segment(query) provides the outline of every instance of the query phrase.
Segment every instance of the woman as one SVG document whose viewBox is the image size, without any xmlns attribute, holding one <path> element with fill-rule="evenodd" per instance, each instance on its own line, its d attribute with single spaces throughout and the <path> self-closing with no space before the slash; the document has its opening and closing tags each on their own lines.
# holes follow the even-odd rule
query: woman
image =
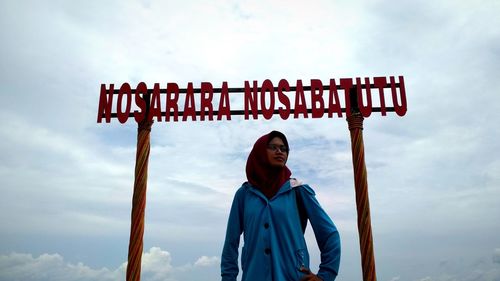
<svg viewBox="0 0 500 281">
<path fill-rule="evenodd" d="M 338 273 L 340 258 L 340 240 L 338 232 L 334 224 L 315 198 L 315 192 L 307 185 L 302 185 L 296 180 L 290 178 L 291 172 L 286 165 L 289 151 L 289 147 L 285 135 L 276 130 L 258 139 L 248 157 L 246 168 L 247 181 L 236 192 L 230 212 L 221 263 L 221 275 L 223 281 L 235 281 L 239 272 L 238 263 L 238 250 L 241 233 L 245 237 L 241 255 L 242 281 L 326 281 L 335 280 Z M 317 274 L 312 273 L 309 269 L 309 255 L 303 233 L 301 218 L 302 212 L 306 215 L 312 225 L 321 254 L 321 263 Z"/>
</svg>

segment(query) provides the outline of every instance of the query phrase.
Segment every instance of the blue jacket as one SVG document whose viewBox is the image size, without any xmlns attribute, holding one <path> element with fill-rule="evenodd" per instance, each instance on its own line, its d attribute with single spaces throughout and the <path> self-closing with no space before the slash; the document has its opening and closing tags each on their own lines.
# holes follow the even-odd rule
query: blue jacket
<svg viewBox="0 0 500 281">
<path fill-rule="evenodd" d="M 321 254 L 321 264 L 317 275 L 324 281 L 333 281 L 337 277 L 340 260 L 340 240 L 338 231 L 332 221 L 316 200 L 314 191 L 307 185 L 301 185 L 293 179 L 284 184 L 273 198 L 269 199 L 249 183 L 244 183 L 236 192 L 230 212 L 221 262 L 221 271 L 222 281 L 236 281 L 239 270 L 238 265 L 238 254 L 240 235 L 244 234 L 244 243 L 241 256 L 242 281 L 298 281 L 305 274 L 299 271 L 301 267 L 309 268 L 309 255 L 303 234 L 297 206 L 296 195 L 292 188 L 298 188 L 310 223 L 313 229 Z"/>
</svg>

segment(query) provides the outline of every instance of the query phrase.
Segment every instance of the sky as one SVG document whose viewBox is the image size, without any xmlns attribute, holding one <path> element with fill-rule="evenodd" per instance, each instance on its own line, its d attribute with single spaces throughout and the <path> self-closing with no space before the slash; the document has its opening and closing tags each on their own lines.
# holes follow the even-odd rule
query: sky
<svg viewBox="0 0 500 281">
<path fill-rule="evenodd" d="M 64 281 L 124 280 L 128 250 L 137 132 L 137 123 L 96 123 L 100 84 L 130 85 L 176 82 L 183 88 L 189 83 L 211 82 L 217 88 L 226 80 L 230 87 L 243 87 L 245 81 L 302 81 L 348 78 L 404 75 L 408 107 L 406 116 L 373 114 L 364 120 L 364 139 L 377 276 L 379 281 L 500 281 L 500 132 L 494 124 L 500 120 L 500 1 L 306 1 L 199 1 L 51 1 L 1 0 L 0 5 L 0 120 L 0 281 Z M 345 118 L 297 119 L 246 120 L 234 115 L 231 121 L 156 123 L 152 126 L 142 269 L 142 281 L 211 281 L 220 279 L 220 257 L 230 205 L 235 191 L 246 179 L 244 171 L 247 156 L 257 138 L 275 129 L 287 134 L 291 150 L 288 164 L 294 176 L 313 187 L 321 204 L 340 231 L 343 253 L 338 281 L 362 280 L 349 131 Z M 310 226 L 306 234 L 313 272 L 318 270 L 319 254 Z"/>
</svg>

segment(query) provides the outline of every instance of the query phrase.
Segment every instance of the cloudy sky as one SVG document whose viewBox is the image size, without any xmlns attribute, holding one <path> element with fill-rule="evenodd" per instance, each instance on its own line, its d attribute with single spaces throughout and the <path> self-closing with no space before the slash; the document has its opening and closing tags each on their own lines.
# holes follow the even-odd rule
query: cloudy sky
<svg viewBox="0 0 500 281">
<path fill-rule="evenodd" d="M 245 80 L 289 81 L 319 79 L 404 75 L 409 109 L 405 117 L 375 114 L 365 120 L 364 134 L 376 264 L 378 281 L 500 281 L 500 132 L 495 124 L 500 120 L 500 1 L 307 1 L 208 1 L 45 1 L 1 0 L 0 5 L 0 98 L 0 207 L 0 280 L 44 281 L 49 280 L 124 280 L 129 238 L 137 130 L 135 122 L 96 124 L 100 84 L 149 83 L 177 82 L 181 87 L 208 81 L 218 88 L 226 80 L 230 87 L 243 87 Z M 244 166 L 254 140 L 275 128 L 287 134 L 292 149 L 288 164 L 294 176 L 310 184 L 341 232 L 343 252 L 339 280 L 361 280 L 361 272 L 349 134 L 345 118 L 246 120 L 236 115 L 232 121 L 155 123 L 152 130 L 143 261 L 143 281 L 172 280 L 212 281 L 219 279 L 219 263 L 229 208 L 235 191 L 245 179 Z M 310 228 L 306 234 L 312 257 L 312 270 L 317 270 L 320 257 Z"/>
</svg>

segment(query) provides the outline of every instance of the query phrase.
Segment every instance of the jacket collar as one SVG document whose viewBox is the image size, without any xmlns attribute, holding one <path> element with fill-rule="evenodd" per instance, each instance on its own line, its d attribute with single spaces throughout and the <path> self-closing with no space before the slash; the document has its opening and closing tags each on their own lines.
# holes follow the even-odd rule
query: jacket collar
<svg viewBox="0 0 500 281">
<path fill-rule="evenodd" d="M 290 179 L 285 182 L 280 188 L 278 192 L 270 199 L 269 199 L 259 190 L 248 182 L 246 182 L 242 185 L 247 189 L 263 199 L 263 200 L 267 201 L 271 201 L 282 194 L 287 192 L 291 190 L 301 184 L 296 184 L 299 183 L 296 179 Z"/>
</svg>

